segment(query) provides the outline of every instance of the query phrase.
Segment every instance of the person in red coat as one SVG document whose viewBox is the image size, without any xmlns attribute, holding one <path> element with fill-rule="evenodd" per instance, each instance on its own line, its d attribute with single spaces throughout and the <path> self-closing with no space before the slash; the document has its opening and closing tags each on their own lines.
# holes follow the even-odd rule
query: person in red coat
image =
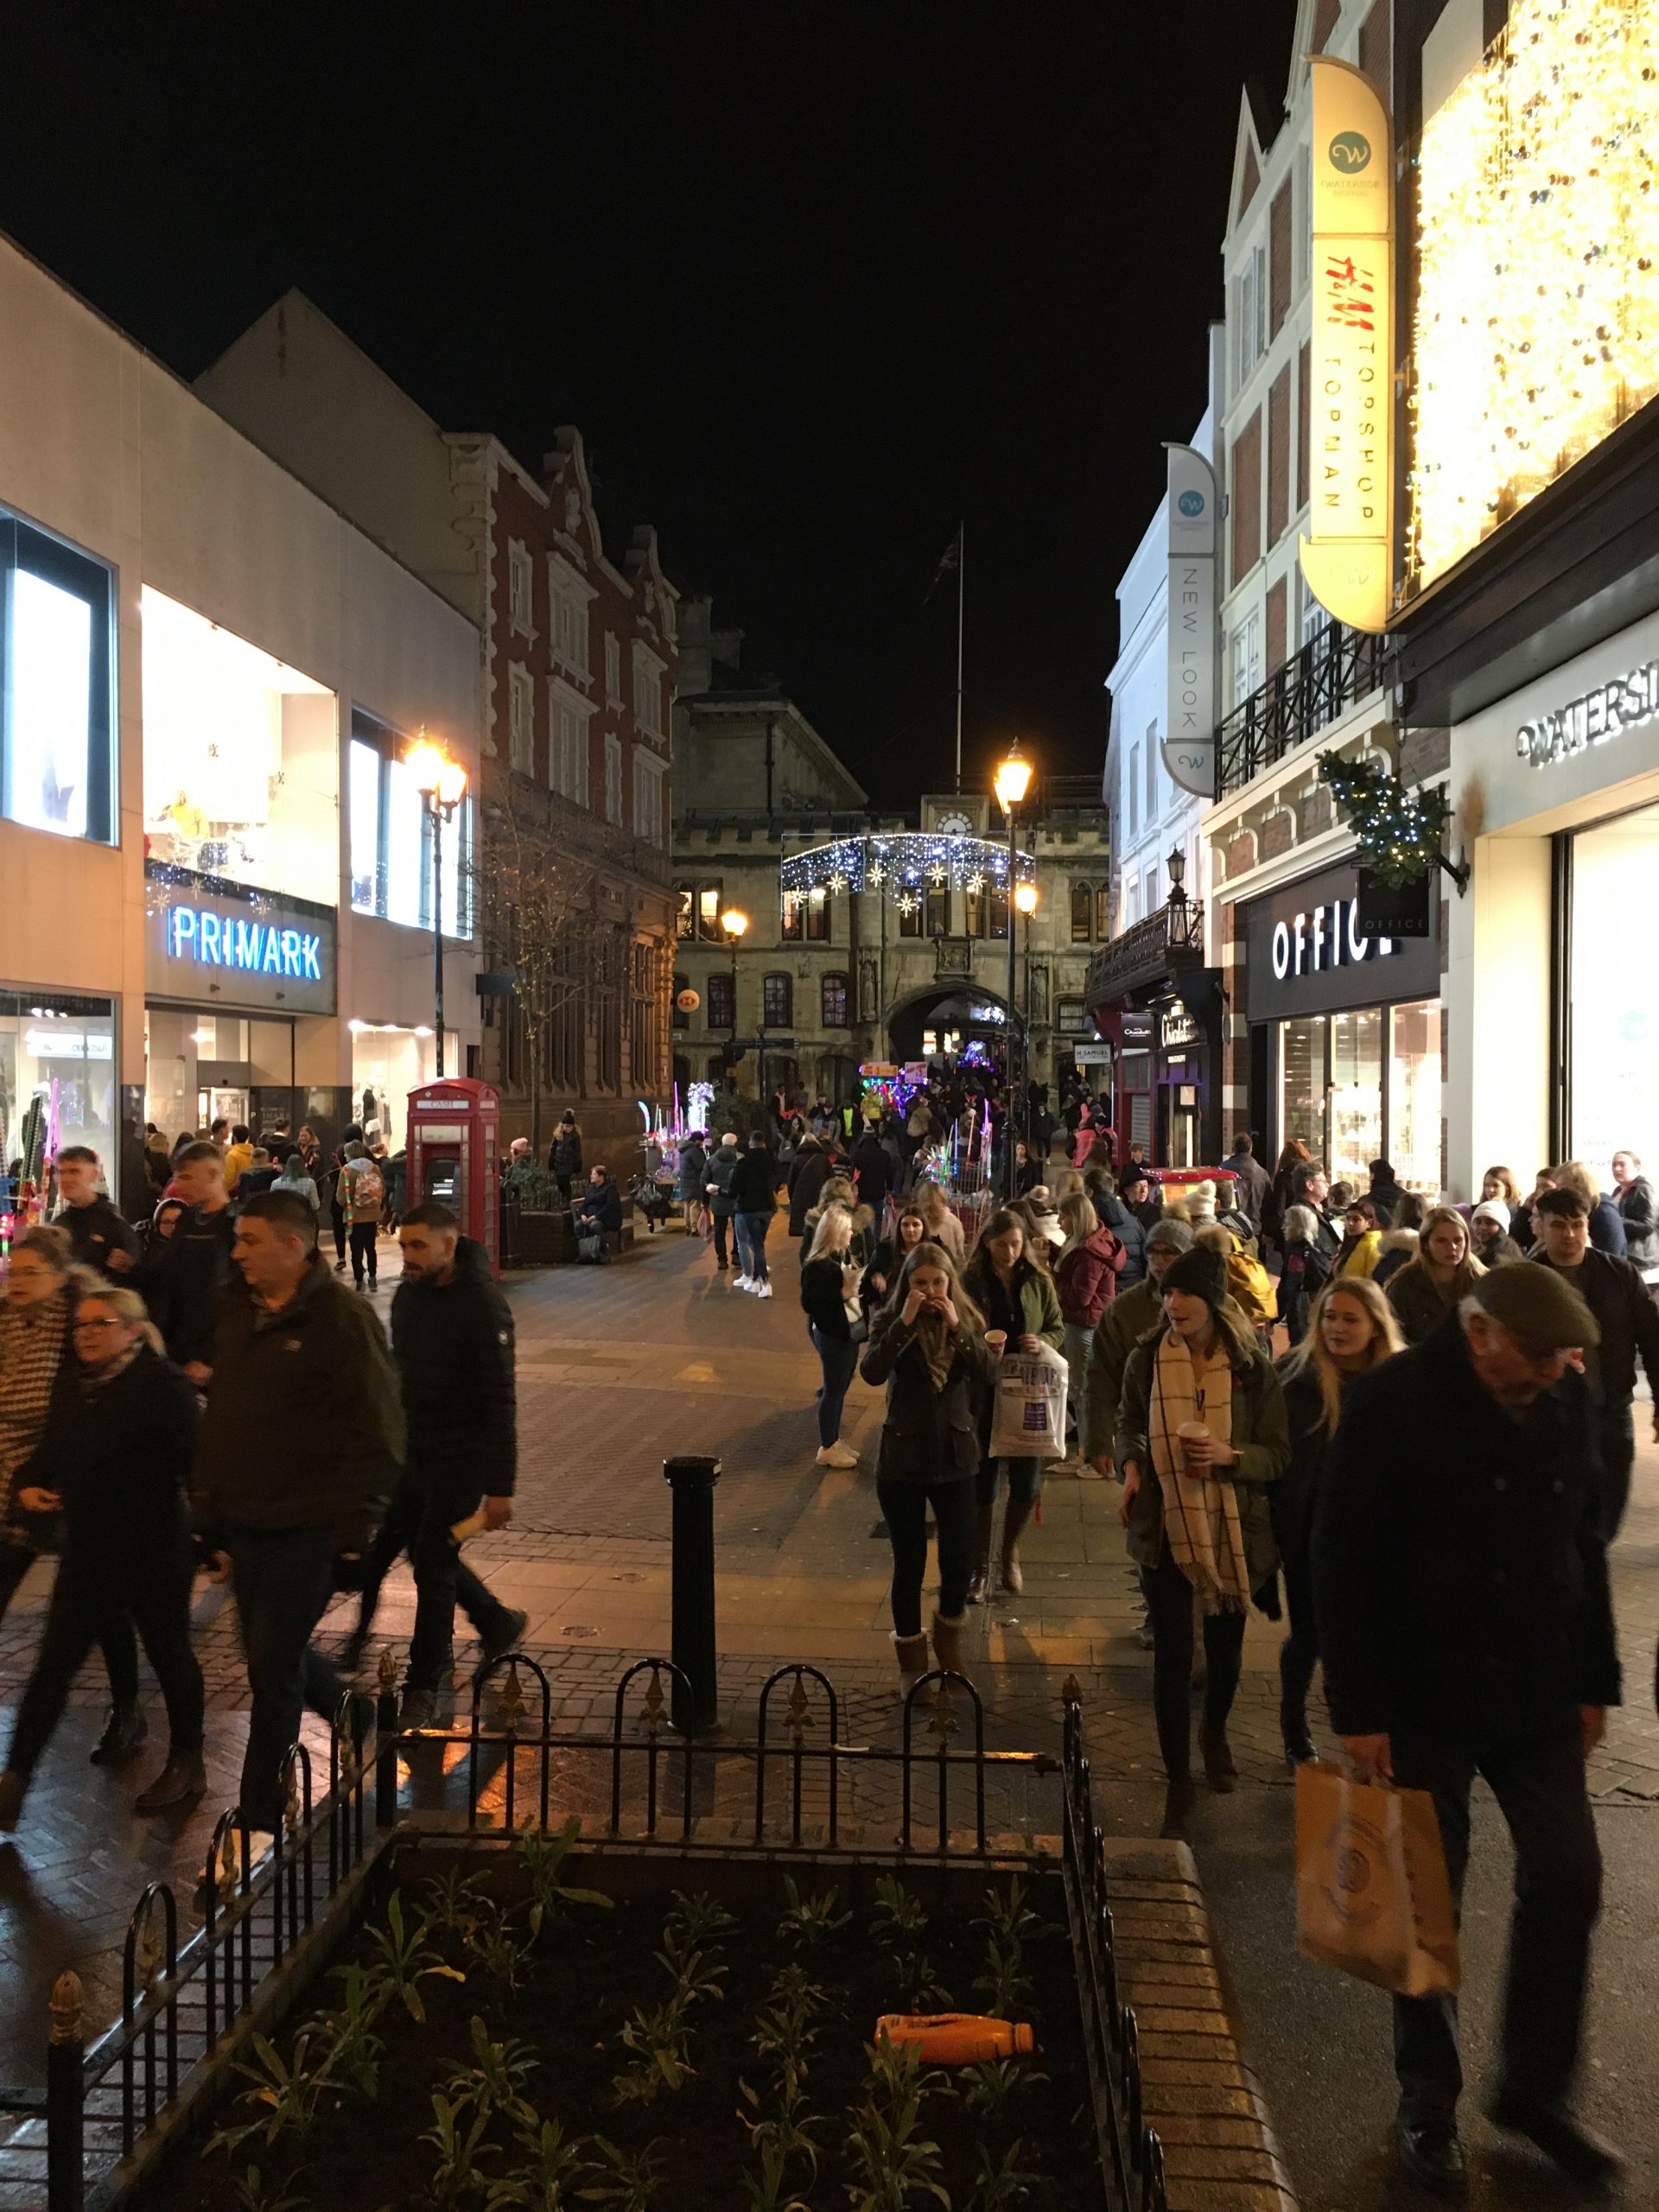
<svg viewBox="0 0 1659 2212">
<path fill-rule="evenodd" d="M 1125 1245 L 1111 1229 L 1101 1222 L 1088 1195 L 1076 1192 L 1061 1201 L 1058 1216 L 1067 1237 L 1052 1266 L 1065 1330 L 1065 1351 L 1069 1370 L 1067 1414 L 1069 1432 L 1075 1432 L 1081 1418 L 1084 1382 L 1095 1329 L 1115 1295 L 1126 1257 Z"/>
</svg>

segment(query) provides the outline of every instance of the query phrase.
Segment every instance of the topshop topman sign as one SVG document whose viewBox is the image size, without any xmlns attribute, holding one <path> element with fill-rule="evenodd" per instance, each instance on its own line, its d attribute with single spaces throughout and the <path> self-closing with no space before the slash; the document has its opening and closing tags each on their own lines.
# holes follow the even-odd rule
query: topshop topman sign
<svg viewBox="0 0 1659 2212">
<path fill-rule="evenodd" d="M 204 1004 L 295 1013 L 333 1013 L 335 1003 L 335 916 L 327 908 L 152 862 L 146 868 L 147 930 L 146 986 L 151 995 Z"/>
<path fill-rule="evenodd" d="M 1321 55 L 1313 57 L 1313 322 L 1310 363 L 1311 520 L 1299 550 L 1303 576 L 1316 598 L 1339 622 L 1376 634 L 1388 628 L 1392 597 L 1393 464 L 1393 255 L 1394 171 L 1389 114 L 1371 81 L 1351 66 Z"/>
<path fill-rule="evenodd" d="M 1189 446 L 1167 442 L 1167 731 L 1161 747 L 1166 766 L 1174 784 L 1208 800 L 1214 798 L 1217 645 L 1216 565 L 1218 500 L 1213 469 L 1203 455 Z"/>
</svg>

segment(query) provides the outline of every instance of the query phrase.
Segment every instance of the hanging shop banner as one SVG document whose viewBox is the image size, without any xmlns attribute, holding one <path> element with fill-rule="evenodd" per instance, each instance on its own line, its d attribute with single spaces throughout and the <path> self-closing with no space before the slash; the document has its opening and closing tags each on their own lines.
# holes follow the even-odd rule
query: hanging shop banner
<svg viewBox="0 0 1659 2212">
<path fill-rule="evenodd" d="M 1300 565 L 1309 589 L 1336 620 L 1363 632 L 1380 634 L 1388 626 L 1392 605 L 1394 174 L 1389 113 L 1370 80 L 1348 64 L 1319 55 L 1313 58 L 1313 313 L 1310 385 L 1310 534 L 1300 539 Z"/>
<path fill-rule="evenodd" d="M 1168 669 L 1167 729 L 1161 748 L 1166 766 L 1175 785 L 1207 800 L 1214 798 L 1217 651 L 1216 567 L 1218 501 L 1213 469 L 1203 455 L 1189 446 L 1167 442 L 1168 605 L 1166 627 Z"/>
</svg>

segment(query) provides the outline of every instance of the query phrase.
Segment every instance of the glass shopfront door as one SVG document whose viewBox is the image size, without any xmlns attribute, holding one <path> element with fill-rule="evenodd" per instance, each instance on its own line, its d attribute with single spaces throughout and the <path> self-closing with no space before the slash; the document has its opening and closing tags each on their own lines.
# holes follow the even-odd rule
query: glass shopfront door
<svg viewBox="0 0 1659 2212">
<path fill-rule="evenodd" d="M 1306 1145 L 1312 1159 L 1325 1165 L 1332 1181 L 1367 1188 L 1371 1160 L 1387 1157 L 1405 1188 L 1436 1193 L 1440 1186 L 1440 1007 L 1435 1000 L 1386 1007 L 1373 1007 L 1282 1020 L 1275 1025 L 1276 1148 L 1295 1139 Z"/>
<path fill-rule="evenodd" d="M 1638 1156 L 1649 1177 L 1659 1166 L 1659 1011 L 1654 1004 L 1652 980 L 1659 954 L 1659 912 L 1653 891 L 1659 868 L 1659 805 L 1650 805 L 1573 834 L 1571 840 L 1572 930 L 1567 1020 L 1570 1076 L 1567 1154 L 1588 1164 L 1609 1188 L 1613 1154 L 1626 1149 Z"/>
</svg>

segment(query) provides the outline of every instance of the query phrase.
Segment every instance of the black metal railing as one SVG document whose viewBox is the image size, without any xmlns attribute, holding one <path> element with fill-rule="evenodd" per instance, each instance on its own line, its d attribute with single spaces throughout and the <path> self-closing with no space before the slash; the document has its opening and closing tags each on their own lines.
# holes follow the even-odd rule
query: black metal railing
<svg viewBox="0 0 1659 2212">
<path fill-rule="evenodd" d="M 1330 622 L 1306 641 L 1224 720 L 1217 733 L 1216 798 L 1243 787 L 1382 683 L 1384 639 Z"/>
<path fill-rule="evenodd" d="M 1109 1004 L 1132 989 L 1203 961 L 1203 904 L 1173 892 L 1166 904 L 1109 941 L 1091 959 L 1085 980 L 1084 1003 L 1091 1008 Z"/>
<path fill-rule="evenodd" d="M 991 1831 L 987 1787 L 993 1779 L 1057 1783 L 1057 1796 L 1028 1847 L 1058 1831 L 1103 2173 L 1112 2212 L 1166 2212 L 1161 2152 L 1144 2118 L 1135 2014 L 1120 2001 L 1100 1833 L 1094 1823 L 1077 1684 L 1065 1684 L 1061 1755 L 987 1749 L 982 1701 L 965 1676 L 935 1669 L 908 1690 L 897 1745 L 843 1741 L 846 1705 L 821 1669 L 799 1662 L 777 1668 L 762 1688 L 751 1741 L 674 1736 L 669 1688 L 690 1686 L 671 1661 L 645 1657 L 623 1673 L 603 1732 L 558 1731 L 549 1675 L 529 1654 L 506 1654 L 477 1679 L 464 1723 L 398 1733 L 392 1668 L 383 1662 L 374 1738 L 355 1745 L 344 1705 L 331 1736 L 328 1792 L 314 1803 L 310 1754 L 296 1745 L 283 1764 L 285 1817 L 269 1858 L 254 1866 L 246 1825 L 227 1812 L 216 1827 L 203 1874 L 204 1925 L 181 1947 L 176 1899 L 166 1883 L 149 1884 L 132 1912 L 124 1949 L 121 2018 L 87 2047 L 79 1981 L 66 1974 L 54 1992 L 46 2093 L 0 2102 L 13 2125 L 0 2140 L 0 2202 L 43 2204 L 47 2212 L 84 2212 L 90 2184 L 100 2205 L 115 2202 L 261 2026 L 273 2030 L 294 1977 L 315 1972 L 388 1844 L 423 1840 L 511 1847 L 528 1824 L 549 1825 L 555 1764 L 563 1791 L 581 1754 L 609 1768 L 594 1841 L 677 1852 L 696 1840 L 699 1803 L 713 1813 L 716 1777 L 730 1789 L 735 1762 L 753 1764 L 749 1841 L 735 1840 L 728 1810 L 708 1847 L 733 1857 L 855 1849 L 860 1859 L 944 1863 L 1007 1859 L 1010 1845 Z M 899 1821 L 893 1843 L 877 1848 L 843 1836 L 849 1776 L 897 1769 Z M 426 1749 L 465 1778 L 465 1828 L 448 1812 L 400 1811 L 400 1792 Z"/>
</svg>

